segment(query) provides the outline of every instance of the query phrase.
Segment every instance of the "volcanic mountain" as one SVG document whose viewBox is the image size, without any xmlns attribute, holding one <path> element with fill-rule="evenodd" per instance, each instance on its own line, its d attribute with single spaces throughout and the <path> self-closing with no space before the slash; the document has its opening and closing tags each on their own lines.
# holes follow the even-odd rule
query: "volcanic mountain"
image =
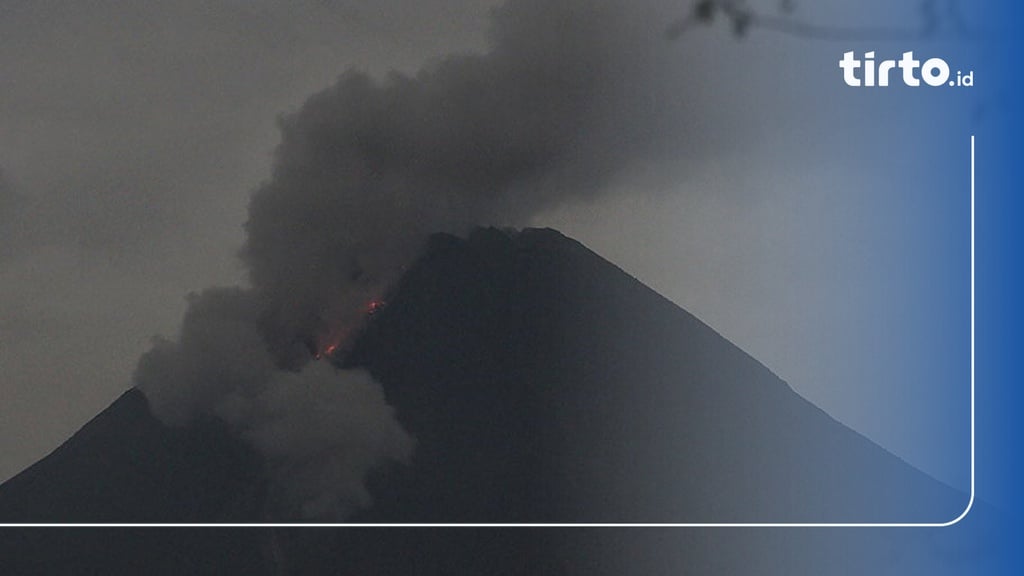
<svg viewBox="0 0 1024 576">
<path fill-rule="evenodd" d="M 400 423 L 417 442 L 411 463 L 377 469 L 366 481 L 374 503 L 347 520 L 362 523 L 570 523 L 947 522 L 963 511 L 968 497 L 936 482 L 838 422 L 796 394 L 786 383 L 702 322 L 575 241 L 549 229 L 478 229 L 466 238 L 436 234 L 368 322 L 343 361 L 345 367 L 365 367 L 383 387 Z M 184 429 L 164 426 L 150 413 L 145 395 L 131 389 L 57 450 L 0 487 L 0 522 L 237 523 L 277 521 L 266 505 L 267 477 L 259 456 L 213 419 Z M 473 535 L 402 530 L 196 532 L 155 530 L 132 534 L 138 545 L 115 559 L 98 554 L 104 535 L 33 530 L 6 540 L 7 552 L 48 573 L 85 562 L 108 568 L 143 567 L 168 573 L 267 573 L 284 568 L 313 573 L 328 565 L 347 573 L 406 573 L 415 557 L 416 573 L 566 573 L 568 557 L 608 558 L 608 546 L 637 541 L 635 533 L 614 541 L 579 529 L 568 533 L 478 532 Z M 789 571 L 797 566 L 774 542 L 745 533 L 735 538 L 706 538 L 687 531 L 675 567 L 727 566 L 734 554 L 770 557 Z M 615 573 L 629 567 L 598 560 L 581 573 Z M 170 542 L 193 550 L 182 556 Z"/>
</svg>

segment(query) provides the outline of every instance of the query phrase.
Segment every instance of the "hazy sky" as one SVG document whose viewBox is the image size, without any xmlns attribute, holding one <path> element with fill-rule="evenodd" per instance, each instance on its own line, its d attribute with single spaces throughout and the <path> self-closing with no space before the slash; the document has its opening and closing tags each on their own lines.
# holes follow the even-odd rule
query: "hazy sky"
<svg viewBox="0 0 1024 576">
<path fill-rule="evenodd" d="M 245 281 L 238 261 L 249 194 L 269 173 L 271 153 L 278 139 L 275 121 L 353 66 L 380 75 L 393 67 L 409 73 L 451 51 L 483 50 L 491 2 L 460 0 L 137 2 L 96 1 L 72 3 L 43 0 L 0 3 L 0 437 L 0 480 L 9 477 L 54 448 L 126 389 L 137 360 L 155 334 L 174 335 L 190 291 Z M 881 380 L 886 364 L 873 361 L 880 343 L 849 323 L 848 313 L 893 300 L 870 279 L 887 275 L 894 261 L 872 261 L 873 248 L 889 242 L 895 222 L 873 220 L 888 187 L 912 184 L 890 176 L 932 169 L 928 158 L 896 158 L 886 150 L 864 158 L 893 160 L 874 172 L 837 152 L 873 136 L 844 134 L 831 124 L 842 109 L 843 126 L 881 121 L 890 131 L 885 145 L 897 150 L 934 121 L 906 100 L 887 100 L 884 120 L 840 88 L 835 65 L 843 46 L 757 31 L 739 42 L 722 27 L 696 29 L 665 47 L 664 58 L 650 68 L 680 88 L 665 118 L 678 134 L 670 151 L 633 163 L 613 179 L 602 201 L 561 206 L 535 219 L 575 237 L 692 312 L 757 358 L 826 411 L 883 445 L 953 483 L 963 478 L 920 450 L 922 439 L 943 427 L 944 414 L 921 409 L 921 388 Z M 824 11 L 804 8 L 804 16 L 846 19 L 858 14 L 833 7 Z M 853 279 L 868 293 L 855 306 L 846 291 Z M 917 22 L 910 1 L 893 15 L 895 21 Z M 966 142 L 950 142 L 942 153 L 966 155 Z M 688 2 L 664 2 L 666 19 Z M 948 123 L 969 123 L 967 107 Z"/>
</svg>

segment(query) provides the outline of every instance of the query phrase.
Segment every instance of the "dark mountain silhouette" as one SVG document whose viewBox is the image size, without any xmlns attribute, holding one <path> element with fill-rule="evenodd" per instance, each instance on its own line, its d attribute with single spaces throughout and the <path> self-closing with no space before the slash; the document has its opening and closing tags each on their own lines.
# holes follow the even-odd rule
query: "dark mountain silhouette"
<svg viewBox="0 0 1024 576">
<path fill-rule="evenodd" d="M 3 522 L 203 522 L 240 520 L 259 521 L 261 517 L 231 505 L 243 495 L 262 486 L 261 465 L 257 455 L 243 444 L 232 438 L 214 421 L 189 428 L 167 428 L 152 416 L 142 393 L 132 388 L 50 455 L 4 484 L 0 490 L 0 508 Z"/>
<path fill-rule="evenodd" d="M 794 393 L 787 384 L 703 323 L 576 242 L 552 230 L 501 231 L 481 228 L 465 239 L 437 234 L 389 295 L 387 306 L 372 316 L 344 364 L 367 367 L 384 387 L 402 425 L 418 441 L 412 464 L 377 470 L 367 481 L 375 503 L 348 520 L 360 522 L 945 522 L 959 515 L 968 497 L 941 485 L 839 423 Z M 504 574 L 660 572 L 741 573 L 750 561 L 767 571 L 791 572 L 829 564 L 829 553 L 850 544 L 818 532 L 768 537 L 764 531 L 671 531 L 399 529 L 100 530 L 64 529 L 21 530 L 0 544 L 0 556 L 16 557 L 25 573 L 77 573 L 73 567 L 92 566 L 89 571 L 139 568 L 158 573 L 489 573 Z M 265 475 L 259 457 L 213 421 L 184 429 L 167 428 L 151 416 L 144 395 L 132 389 L 50 455 L 0 487 L 0 522 L 256 522 L 267 519 Z M 888 550 L 880 557 L 863 553 L 848 562 L 852 574 L 863 562 L 900 566 L 910 550 L 894 540 L 860 534 L 859 546 Z M 125 538 L 133 544 L 117 555 L 101 554 L 105 542 Z"/>
<path fill-rule="evenodd" d="M 347 362 L 368 367 L 385 387 L 403 425 L 420 443 L 411 472 L 378 483 L 379 504 L 359 517 L 366 520 L 668 522 L 837 521 L 947 521 L 964 509 L 967 498 L 941 486 L 815 408 L 764 367 L 707 326 L 578 243 L 550 230 L 527 230 L 511 236 L 493 229 L 477 231 L 467 242 L 439 235 L 396 289 L 391 305 L 369 325 Z"/>
</svg>

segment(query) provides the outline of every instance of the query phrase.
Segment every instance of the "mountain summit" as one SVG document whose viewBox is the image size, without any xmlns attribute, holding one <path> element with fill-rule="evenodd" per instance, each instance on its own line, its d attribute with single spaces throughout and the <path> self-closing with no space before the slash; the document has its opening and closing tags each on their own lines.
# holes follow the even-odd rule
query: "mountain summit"
<svg viewBox="0 0 1024 576">
<path fill-rule="evenodd" d="M 466 238 L 436 234 L 369 319 L 343 361 L 344 368 L 364 367 L 383 387 L 401 425 L 417 442 L 411 462 L 375 469 L 365 482 L 374 503 L 347 520 L 376 523 L 554 523 L 945 522 L 961 513 L 968 498 L 936 482 L 833 419 L 795 393 L 784 381 L 702 322 L 575 241 L 549 229 L 504 230 L 478 229 Z M 182 429 L 165 426 L 152 416 L 143 393 L 132 389 L 50 455 L 0 487 L 0 522 L 256 522 L 279 519 L 267 502 L 267 478 L 261 458 L 214 420 Z M 302 533 L 269 544 L 256 536 L 244 541 L 259 553 L 248 559 L 276 557 L 278 547 L 304 547 Z M 387 572 L 364 554 L 357 566 Z"/>
<path fill-rule="evenodd" d="M 345 367 L 364 367 L 381 383 L 400 423 L 418 443 L 411 464 L 376 470 L 367 481 L 375 503 L 354 519 L 370 522 L 935 522 L 950 520 L 964 508 L 966 498 L 942 486 L 834 420 L 793 392 L 785 382 L 703 323 L 573 240 L 547 228 L 510 231 L 478 229 L 466 239 L 436 234 L 368 322 L 344 361 Z M 259 458 L 214 421 L 187 428 L 166 427 L 153 419 L 140 392 L 129 391 L 54 453 L 0 487 L 0 519 L 23 522 L 198 522 L 260 519 L 259 507 L 239 500 L 262 492 Z"/>
<path fill-rule="evenodd" d="M 465 239 L 437 235 L 395 289 L 387 309 L 374 316 L 346 362 L 367 367 L 383 385 L 403 425 L 419 443 L 412 468 L 391 470 L 373 483 L 376 505 L 358 517 L 365 521 L 528 522 L 943 522 L 958 516 L 967 499 L 937 483 L 812 406 L 766 368 L 697 319 L 581 245 L 553 230 L 529 229 L 514 233 L 482 228 Z"/>
</svg>

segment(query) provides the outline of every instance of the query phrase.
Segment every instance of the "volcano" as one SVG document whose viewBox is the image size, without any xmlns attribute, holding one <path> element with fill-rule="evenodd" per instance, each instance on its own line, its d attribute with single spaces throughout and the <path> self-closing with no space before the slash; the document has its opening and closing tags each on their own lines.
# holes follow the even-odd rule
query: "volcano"
<svg viewBox="0 0 1024 576">
<path fill-rule="evenodd" d="M 361 523 L 575 523 L 946 522 L 960 515 L 968 497 L 928 477 L 811 405 L 771 372 L 705 324 L 578 243 L 550 229 L 478 229 L 465 238 L 436 234 L 371 316 L 339 367 L 364 367 L 381 383 L 402 427 L 417 441 L 411 463 L 376 468 L 366 482 L 374 503 L 346 520 Z M 591 558 L 579 573 L 617 573 L 634 565 L 607 560 L 617 546 L 650 551 L 637 534 L 543 531 L 428 532 L 422 529 L 194 531 L 151 528 L 130 533 L 136 545 L 114 558 L 98 553 L 110 532 L 30 529 L 4 541 L 0 551 L 48 574 L 69 566 L 140 567 L 160 573 L 319 573 L 324 566 L 347 573 L 571 573 L 570 558 Z M 165 427 L 150 412 L 144 394 L 131 389 L 58 449 L 0 487 L 0 521 L 7 523 L 245 523 L 280 521 L 268 505 L 266 469 L 258 455 L 213 419 L 184 428 Z M 739 557 L 768 559 L 790 571 L 802 566 L 781 542 L 742 533 L 723 539 L 685 530 L 673 538 L 673 567 L 730 566 Z M 177 553 L 176 545 L 189 546 L 190 554 Z"/>
</svg>

